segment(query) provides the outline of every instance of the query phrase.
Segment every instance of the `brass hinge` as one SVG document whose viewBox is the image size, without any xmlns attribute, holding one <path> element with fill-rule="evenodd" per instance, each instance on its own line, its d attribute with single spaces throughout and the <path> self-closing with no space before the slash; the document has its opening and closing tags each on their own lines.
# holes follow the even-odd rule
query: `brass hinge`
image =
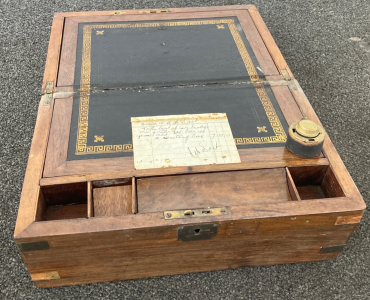
<svg viewBox="0 0 370 300">
<path fill-rule="evenodd" d="M 53 96 L 54 84 L 53 82 L 46 82 L 45 91 L 45 95 L 42 97 L 44 98 L 43 103 L 44 106 L 49 105 L 51 104 Z"/>
<path fill-rule="evenodd" d="M 229 210 L 228 207 L 222 207 L 218 208 L 212 208 L 198 209 L 186 210 L 166 211 L 164 213 L 164 218 L 167 220 L 175 219 L 188 218 L 198 217 L 213 216 L 228 214 L 229 214 Z"/>
<path fill-rule="evenodd" d="M 285 70 L 280 70 L 282 75 L 284 79 L 284 80 L 288 81 L 292 80 L 292 79 L 287 71 L 288 70 L 283 69 Z"/>
</svg>

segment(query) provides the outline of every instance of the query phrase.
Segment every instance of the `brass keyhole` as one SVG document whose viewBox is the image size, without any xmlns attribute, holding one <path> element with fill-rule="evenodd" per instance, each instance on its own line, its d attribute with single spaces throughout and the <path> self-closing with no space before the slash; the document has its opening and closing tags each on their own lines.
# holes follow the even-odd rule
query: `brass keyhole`
<svg viewBox="0 0 370 300">
<path fill-rule="evenodd" d="M 189 215 L 194 215 L 194 212 L 191 210 L 186 210 L 184 213 L 184 215 L 191 216 Z"/>
</svg>

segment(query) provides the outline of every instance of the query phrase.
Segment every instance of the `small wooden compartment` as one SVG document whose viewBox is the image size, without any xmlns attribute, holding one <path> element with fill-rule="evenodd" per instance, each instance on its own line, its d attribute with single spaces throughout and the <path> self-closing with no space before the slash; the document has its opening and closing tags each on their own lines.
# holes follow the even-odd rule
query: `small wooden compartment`
<svg viewBox="0 0 370 300">
<path fill-rule="evenodd" d="M 113 181 L 99 181 L 60 185 L 43 187 L 39 206 L 44 208 L 40 215 L 38 221 L 45 221 L 97 217 L 108 217 L 139 213 L 162 212 L 170 210 L 175 210 L 261 204 L 279 203 L 288 201 L 321 199 L 345 196 L 341 187 L 330 166 L 326 165 L 319 166 L 304 166 L 284 168 L 222 172 L 141 178 L 131 178 L 117 179 Z"/>
<path fill-rule="evenodd" d="M 36 221 L 45 221 L 62 220 L 97 217 L 121 216 L 122 215 L 136 213 L 136 197 L 135 178 L 126 178 L 122 179 L 117 179 L 113 181 L 92 181 L 42 187 L 38 204 L 38 216 Z"/>
<path fill-rule="evenodd" d="M 285 148 L 288 126 L 304 117 L 320 124 L 319 120 L 279 50 L 255 6 L 251 5 L 116 11 L 59 13 L 54 16 L 38 114 L 20 202 L 14 237 L 31 278 L 38 288 L 237 268 L 331 259 L 338 256 L 359 223 L 365 208 L 364 202 L 327 134 L 322 153 L 312 158 L 298 157 Z M 241 162 L 142 169 L 135 169 L 131 118 L 191 114 L 226 114 L 235 146 Z"/>
<path fill-rule="evenodd" d="M 298 200 L 304 200 L 319 199 L 340 197 L 344 197 L 345 195 L 337 179 L 330 166 L 304 166 L 300 167 L 289 167 L 288 170 L 298 193 Z"/>
<path fill-rule="evenodd" d="M 88 206 L 87 183 L 72 183 L 70 184 L 56 185 L 44 187 L 41 190 L 38 206 L 38 212 L 39 210 L 37 221 L 42 221 L 61 220 L 83 218 L 87 218 L 88 214 Z"/>
<path fill-rule="evenodd" d="M 98 182 L 90 183 L 91 192 L 91 196 L 89 200 L 91 203 L 90 217 L 102 217 L 119 216 L 136 213 L 137 208 L 136 197 L 136 189 L 135 178 L 130 179 L 117 180 L 121 181 L 121 183 L 112 184 L 111 182 L 106 183 L 102 182 Z"/>
</svg>

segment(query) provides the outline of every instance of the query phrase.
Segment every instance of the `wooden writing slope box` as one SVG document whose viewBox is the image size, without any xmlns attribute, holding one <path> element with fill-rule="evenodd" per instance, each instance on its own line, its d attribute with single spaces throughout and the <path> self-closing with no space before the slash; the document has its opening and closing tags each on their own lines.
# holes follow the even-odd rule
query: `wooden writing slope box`
<svg viewBox="0 0 370 300">
<path fill-rule="evenodd" d="M 365 205 L 357 189 L 329 138 L 326 137 L 322 153 L 315 158 L 302 158 L 291 153 L 284 147 L 289 125 L 303 117 L 319 123 L 317 116 L 286 63 L 256 8 L 247 6 L 67 13 L 56 14 L 53 22 L 40 103 L 32 146 L 26 172 L 15 231 L 15 240 L 33 281 L 39 288 L 224 269 L 331 259 L 337 257 L 361 220 Z M 134 167 L 130 117 L 189 114 L 226 113 L 242 163 L 144 169 L 138 171 Z"/>
</svg>

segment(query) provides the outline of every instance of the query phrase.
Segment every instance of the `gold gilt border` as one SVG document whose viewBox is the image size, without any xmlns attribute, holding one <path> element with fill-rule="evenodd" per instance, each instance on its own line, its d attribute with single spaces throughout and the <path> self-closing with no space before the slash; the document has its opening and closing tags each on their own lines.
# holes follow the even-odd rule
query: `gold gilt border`
<svg viewBox="0 0 370 300">
<path fill-rule="evenodd" d="M 125 152 L 133 151 L 132 144 L 87 146 L 88 119 L 89 107 L 90 84 L 91 64 L 91 34 L 93 29 L 110 28 L 127 28 L 148 27 L 201 25 L 220 24 L 227 24 L 242 58 L 248 73 L 254 85 L 261 102 L 275 134 L 274 136 L 264 137 L 238 138 L 234 138 L 236 145 L 258 144 L 265 143 L 277 143 L 286 142 L 286 135 L 274 108 L 265 90 L 263 84 L 257 83 L 259 77 L 240 35 L 235 24 L 233 19 L 222 19 L 218 20 L 183 21 L 177 22 L 143 23 L 119 24 L 107 24 L 85 25 L 83 29 L 83 39 L 82 60 L 80 90 L 80 100 L 78 126 L 77 134 L 76 155 Z"/>
</svg>

